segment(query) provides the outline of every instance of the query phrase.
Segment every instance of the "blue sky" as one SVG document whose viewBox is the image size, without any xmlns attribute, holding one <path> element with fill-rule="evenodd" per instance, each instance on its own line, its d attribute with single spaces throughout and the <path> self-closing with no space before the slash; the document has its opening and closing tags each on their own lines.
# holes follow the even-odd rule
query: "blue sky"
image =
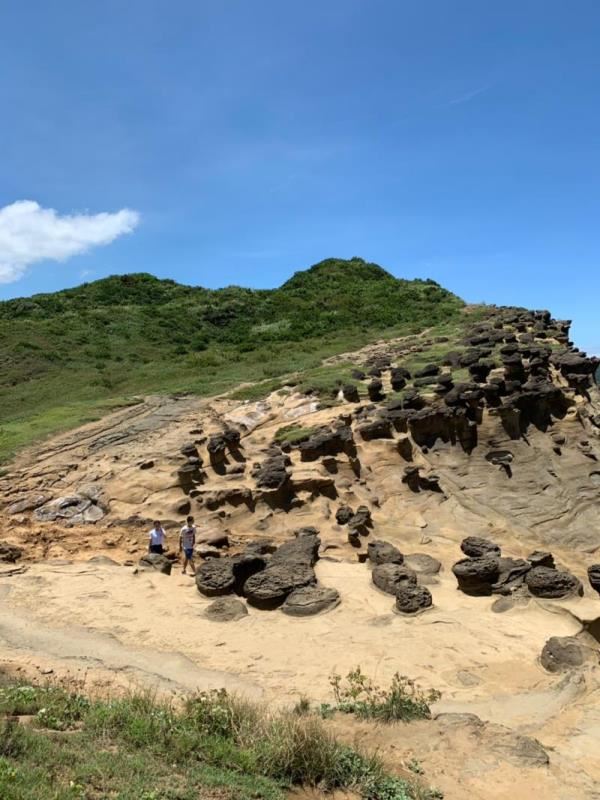
<svg viewBox="0 0 600 800">
<path fill-rule="evenodd" d="M 53 290 L 116 272 L 141 271 L 213 287 L 234 283 L 262 287 L 277 286 L 293 272 L 326 257 L 359 255 L 405 277 L 431 277 L 469 300 L 550 308 L 556 316 L 574 318 L 574 336 L 581 346 L 600 354 L 600 331 L 597 322 L 600 293 L 600 5 L 595 0 L 485 3 L 480 0 L 303 0 L 168 0 L 105 0 L 97 4 L 68 0 L 3 3 L 0 33 L 0 209 L 26 199 L 39 204 L 11 244 L 10 259 L 21 258 L 21 265 L 4 273 L 17 278 L 0 284 L 0 299 Z M 84 248 L 71 230 L 67 246 L 47 242 L 63 215 L 124 211 L 140 217 L 91 219 Z M 4 214 L 0 219 L 0 268 L 2 257 Z M 109 221 L 114 231 L 97 230 Z"/>
</svg>

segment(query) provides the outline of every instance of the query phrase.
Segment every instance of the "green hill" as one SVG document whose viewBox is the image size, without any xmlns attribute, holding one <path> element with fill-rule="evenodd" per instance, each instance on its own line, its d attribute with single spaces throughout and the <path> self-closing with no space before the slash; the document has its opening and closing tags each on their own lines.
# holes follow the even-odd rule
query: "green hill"
<svg viewBox="0 0 600 800">
<path fill-rule="evenodd" d="M 182 285 L 143 273 L 111 277 L 68 290 L 0 303 L 0 459 L 33 439 L 92 418 L 132 394 L 186 391 L 207 394 L 222 392 L 243 381 L 256 381 L 319 365 L 321 357 L 362 345 L 377 335 L 415 332 L 455 317 L 464 303 L 431 280 L 399 280 L 378 266 L 357 258 L 349 260 L 329 259 L 296 274 L 276 290 L 254 290 L 236 287 L 213 290 Z"/>
</svg>

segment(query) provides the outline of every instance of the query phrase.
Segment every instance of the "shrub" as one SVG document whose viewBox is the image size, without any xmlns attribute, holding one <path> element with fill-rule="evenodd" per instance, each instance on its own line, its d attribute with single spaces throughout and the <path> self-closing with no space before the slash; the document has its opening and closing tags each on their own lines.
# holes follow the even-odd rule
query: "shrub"
<svg viewBox="0 0 600 800">
<path fill-rule="evenodd" d="M 335 673 L 330 680 L 338 710 L 347 713 L 355 714 L 360 718 L 381 720 L 386 722 L 430 718 L 430 704 L 438 700 L 441 695 L 437 690 L 423 691 L 410 679 L 396 672 L 389 687 L 385 688 L 376 685 L 362 672 L 359 666 L 348 673 L 344 679 Z"/>
</svg>

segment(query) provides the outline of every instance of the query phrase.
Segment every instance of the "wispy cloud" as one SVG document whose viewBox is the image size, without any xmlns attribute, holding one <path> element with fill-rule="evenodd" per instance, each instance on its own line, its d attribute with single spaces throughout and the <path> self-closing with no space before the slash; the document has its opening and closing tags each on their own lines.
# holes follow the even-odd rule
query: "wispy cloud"
<svg viewBox="0 0 600 800">
<path fill-rule="evenodd" d="M 456 97 L 442 104 L 442 107 L 444 107 L 465 104 L 482 94 L 492 89 L 491 84 L 486 84 Z"/>
<path fill-rule="evenodd" d="M 89 250 L 94 247 L 109 244 L 121 235 L 131 233 L 139 223 L 140 217 L 138 211 L 122 209 L 114 213 L 59 215 L 55 209 L 42 208 L 36 201 L 22 200 L 0 208 L 0 283 L 9 283 L 18 280 L 32 264 L 43 261 L 63 261 Z"/>
</svg>

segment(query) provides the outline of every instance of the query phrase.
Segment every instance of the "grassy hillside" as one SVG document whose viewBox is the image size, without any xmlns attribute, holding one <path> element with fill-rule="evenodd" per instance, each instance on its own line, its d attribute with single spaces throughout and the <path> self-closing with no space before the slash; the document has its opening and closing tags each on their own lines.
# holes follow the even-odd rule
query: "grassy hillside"
<svg viewBox="0 0 600 800">
<path fill-rule="evenodd" d="M 208 394 L 224 391 L 243 381 L 258 381 L 301 369 L 315 368 L 324 356 L 356 347 L 385 332 L 392 334 L 415 332 L 457 316 L 463 302 L 434 282 L 398 280 L 378 266 L 356 258 L 349 261 L 329 259 L 295 275 L 277 290 L 255 290 L 233 287 L 217 290 L 186 286 L 144 274 L 115 276 L 67 290 L 0 303 L 0 459 L 6 459 L 19 447 L 49 433 L 90 420 L 133 394 L 184 391 Z"/>
</svg>

